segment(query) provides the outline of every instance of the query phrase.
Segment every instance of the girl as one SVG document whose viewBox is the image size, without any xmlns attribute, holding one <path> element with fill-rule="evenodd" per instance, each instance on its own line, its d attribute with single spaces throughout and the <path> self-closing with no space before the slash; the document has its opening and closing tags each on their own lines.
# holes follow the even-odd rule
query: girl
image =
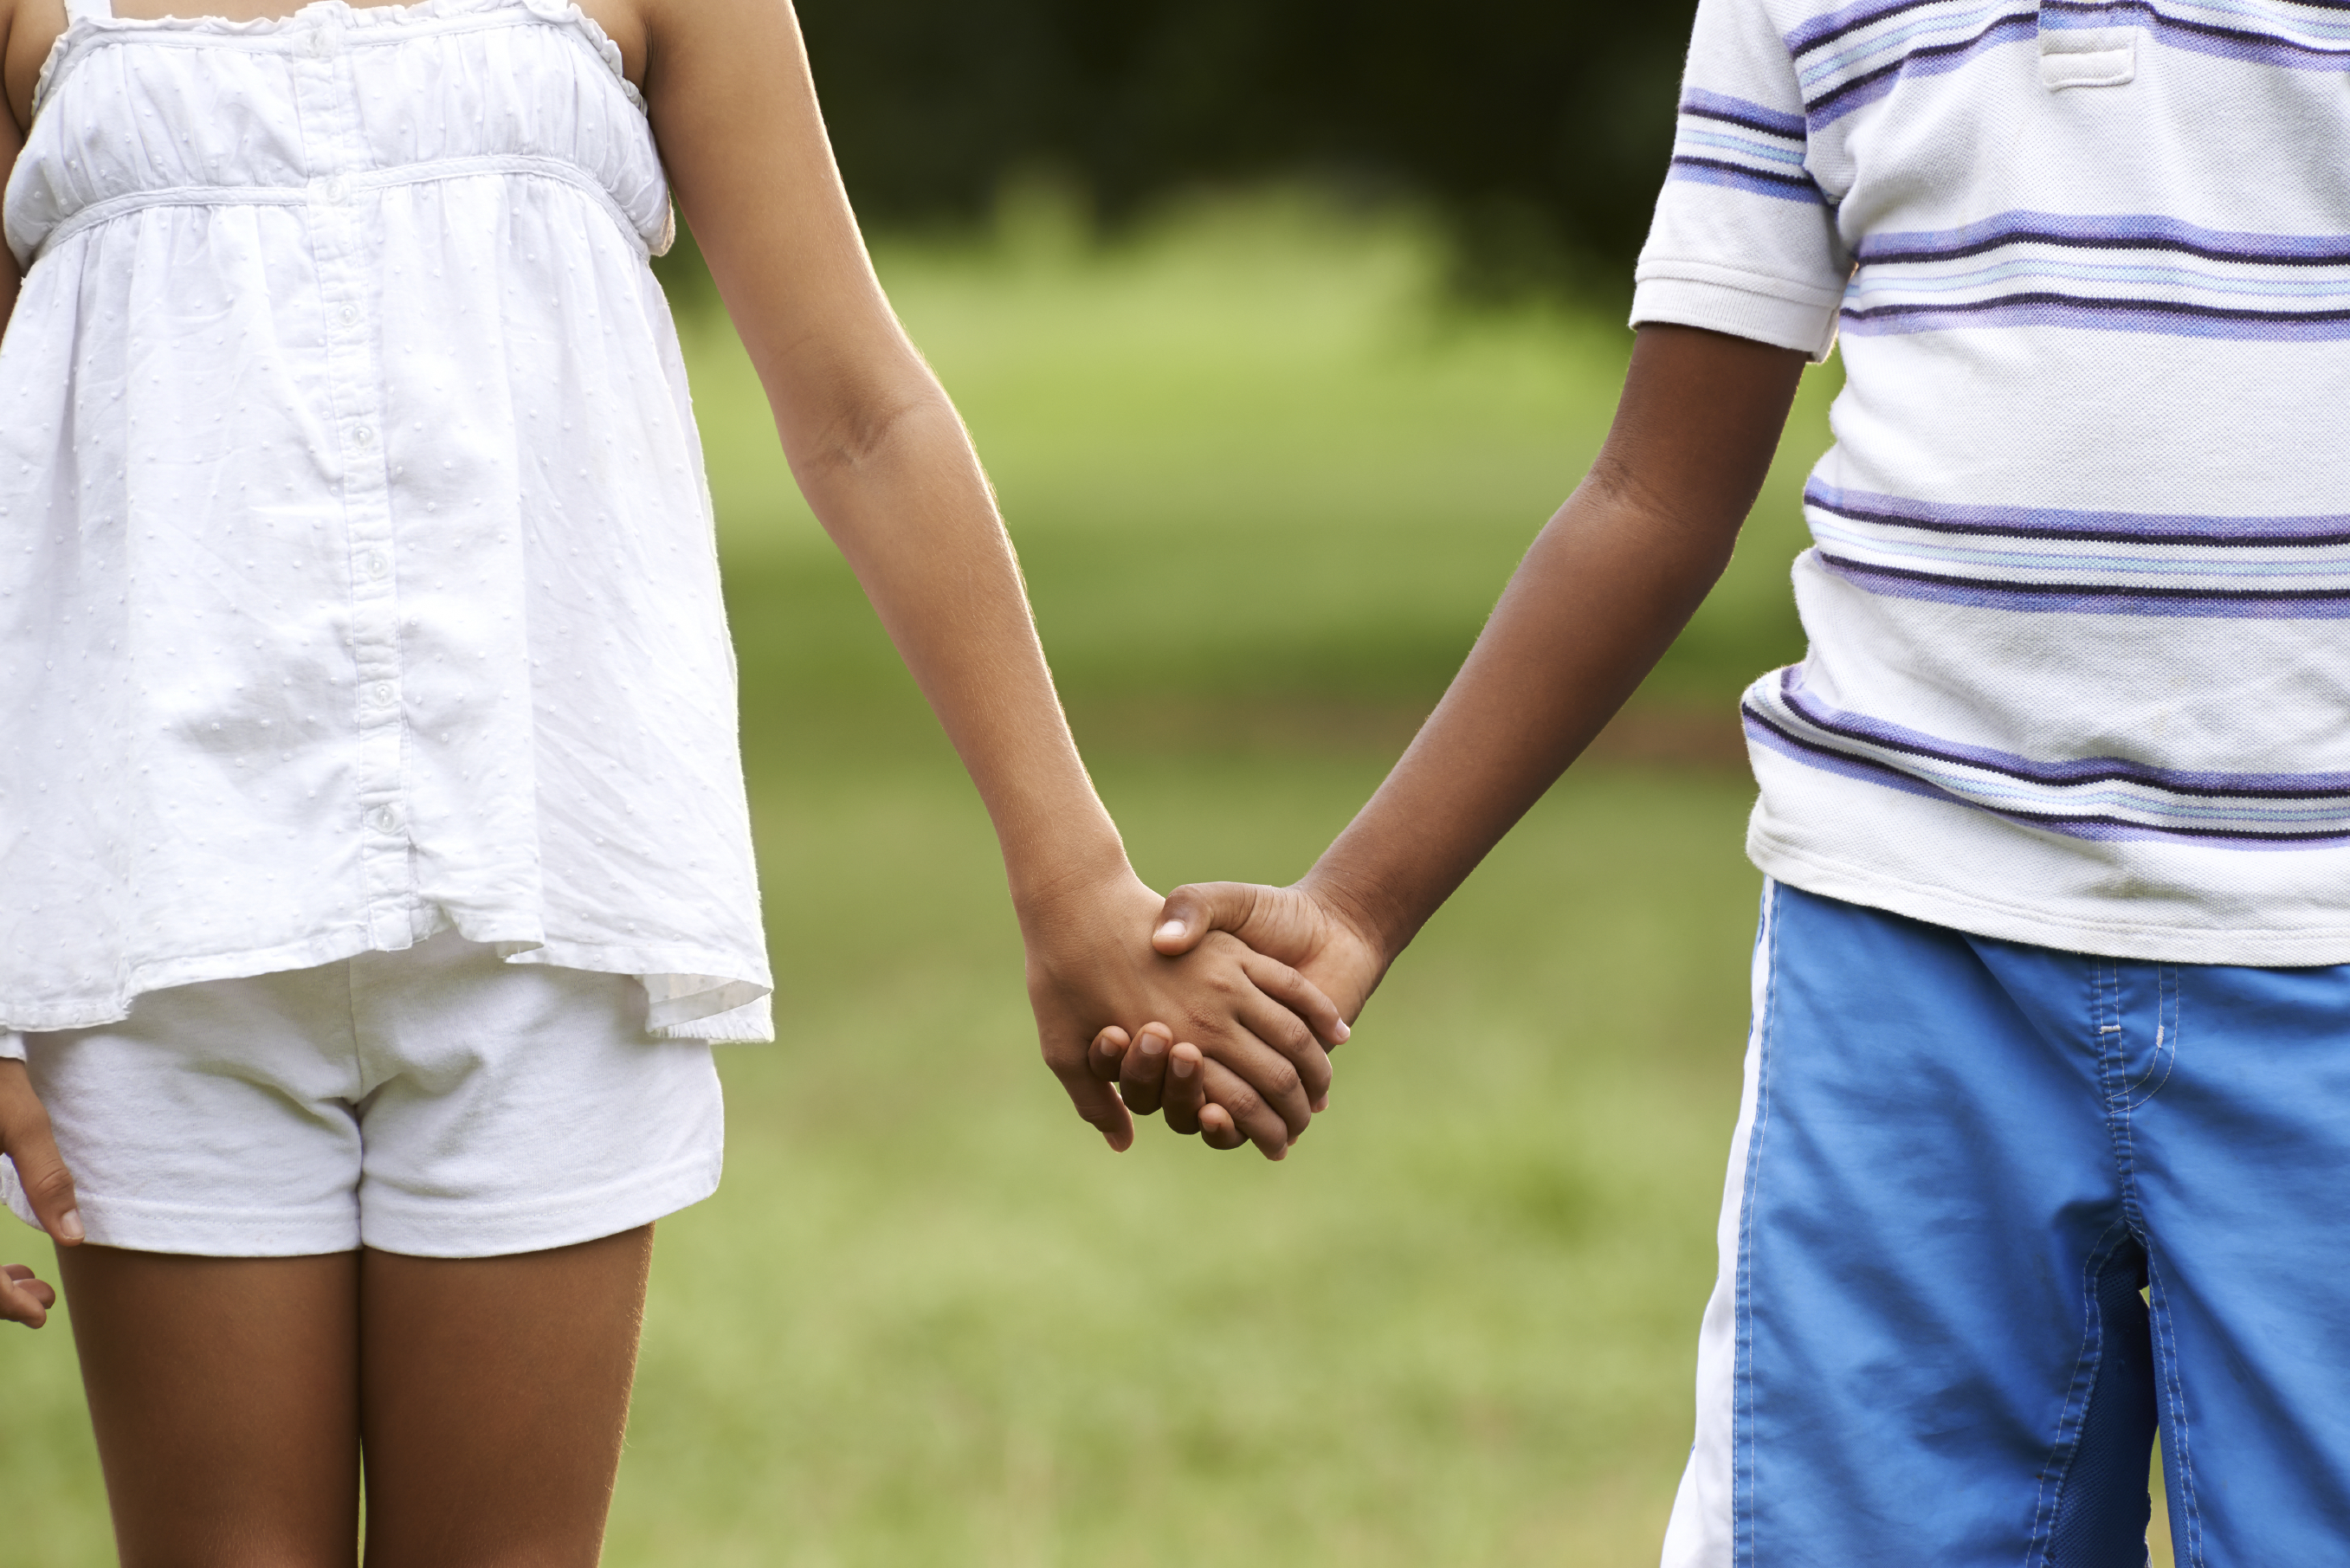
<svg viewBox="0 0 2350 1568">
<path fill-rule="evenodd" d="M 166 16 L 161 0 L 0 0 L 8 268 L 0 271 L 0 1139 L 11 1206 L 56 1239 L 125 1563 L 350 1563 L 364 1450 L 369 1563 L 593 1562 L 619 1454 L 653 1221 L 713 1189 L 721 1142 L 711 1042 L 768 1038 L 767 988 L 708 506 L 675 335 L 646 261 L 669 243 L 672 184 L 762 377 L 798 482 L 854 566 L 977 782 L 1003 845 L 1046 1061 L 1114 1148 L 1131 1138 L 1127 1111 L 1086 1069 L 1087 1039 L 1106 1021 L 1170 1017 L 1198 1051 L 1168 1053 L 1211 1132 L 1280 1155 L 1321 1099 L 1341 1024 L 1314 988 L 1233 942 L 1170 963 L 1143 940 L 1157 898 L 1135 877 L 1067 735 L 986 483 L 951 406 L 891 317 L 840 189 L 786 0 L 443 0 L 403 7 L 219 0 L 220 14 Z M 53 1292 L 11 1267 L 0 1311 L 38 1327 Z"/>
</svg>

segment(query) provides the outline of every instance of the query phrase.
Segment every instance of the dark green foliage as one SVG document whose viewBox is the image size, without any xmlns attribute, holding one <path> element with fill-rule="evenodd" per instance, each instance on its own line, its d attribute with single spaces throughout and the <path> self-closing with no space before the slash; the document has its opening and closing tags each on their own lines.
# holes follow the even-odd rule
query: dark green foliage
<svg viewBox="0 0 2350 1568">
<path fill-rule="evenodd" d="M 1370 0 L 807 0 L 801 11 L 827 114 L 852 194 L 868 220 L 896 225 L 977 217 L 990 208 L 1007 175 L 1042 169 L 1075 182 L 1110 224 L 1167 192 L 1194 184 L 1304 175 L 1423 203 L 1440 215 L 1457 243 L 1462 282 L 1484 293 L 1544 283 L 1626 279 L 1669 152 L 1677 77 L 1693 8 L 1689 0 L 1635 5 L 1464 0 L 1440 8 Z"/>
</svg>

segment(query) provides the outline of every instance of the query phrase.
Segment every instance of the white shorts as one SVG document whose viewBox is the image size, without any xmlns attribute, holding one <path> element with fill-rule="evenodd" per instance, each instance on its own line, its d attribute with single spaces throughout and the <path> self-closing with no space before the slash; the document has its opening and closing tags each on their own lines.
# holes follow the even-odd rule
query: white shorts
<svg viewBox="0 0 2350 1568">
<path fill-rule="evenodd" d="M 492 1256 L 546 1250 L 625 1231 L 698 1201 L 716 1189 L 723 1154 L 721 1091 L 708 1044 L 648 1038 L 645 992 L 636 978 L 502 961 L 489 950 L 446 932 L 402 952 L 375 952 L 312 969 L 192 985 L 142 995 L 122 1023 L 25 1036 L 27 1066 L 72 1175 L 90 1241 L 146 1251 L 234 1257 L 309 1255 L 368 1248 L 432 1258 Z M 0 1194 L 18 1218 L 34 1222 L 13 1167 L 0 1158 Z"/>
</svg>

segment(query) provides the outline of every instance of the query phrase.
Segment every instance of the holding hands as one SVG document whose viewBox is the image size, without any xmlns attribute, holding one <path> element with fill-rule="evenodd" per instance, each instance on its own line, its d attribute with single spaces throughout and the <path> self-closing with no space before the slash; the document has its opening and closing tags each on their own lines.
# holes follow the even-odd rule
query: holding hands
<svg viewBox="0 0 2350 1568">
<path fill-rule="evenodd" d="M 1263 1037 L 1294 1043 L 1305 1035 L 1315 1048 L 1282 1054 L 1300 1072 L 1309 1110 L 1326 1108 L 1330 1073 L 1326 1048 L 1340 1044 L 1386 968 L 1386 959 L 1360 929 L 1305 884 L 1285 888 L 1243 883 L 1186 885 L 1165 900 L 1153 921 L 1149 945 L 1185 985 L 1184 1006 L 1173 1013 L 1160 1012 L 1134 1033 L 1113 1024 L 1096 1034 L 1087 1058 L 1087 1072 L 1100 1085 L 1115 1083 L 1124 1113 L 1163 1113 L 1170 1128 L 1225 1150 L 1253 1141 L 1268 1158 L 1282 1158 L 1305 1121 L 1284 1114 L 1286 1137 L 1275 1143 L 1265 1109 L 1296 1103 L 1285 1072 L 1259 1056 L 1225 1060 L 1196 1042 L 1217 1039 L 1225 1012 L 1245 1007 Z M 1235 973 L 1254 984 L 1254 998 L 1225 990 Z M 1266 1016 L 1261 1004 L 1269 1002 L 1296 1010 L 1287 1021 Z"/>
<path fill-rule="evenodd" d="M 1326 1101 L 1331 1073 L 1327 1050 L 1347 1039 L 1347 1026 L 1326 993 L 1299 970 L 1206 925 L 1179 943 L 1152 930 L 1166 924 L 1161 898 L 1122 867 L 1117 875 L 1023 900 L 1021 913 L 1028 956 L 1028 987 L 1046 1061 L 1082 1116 L 1118 1150 L 1132 1144 L 1132 1115 L 1165 1108 L 1180 1131 L 1201 1131 L 1222 1148 L 1253 1142 L 1269 1158 L 1279 1158 Z M 1097 1027 L 1104 1017 L 1152 1021 L 1135 1033 Z M 1134 1055 L 1131 1078 L 1121 1078 L 1120 1060 Z"/>
</svg>

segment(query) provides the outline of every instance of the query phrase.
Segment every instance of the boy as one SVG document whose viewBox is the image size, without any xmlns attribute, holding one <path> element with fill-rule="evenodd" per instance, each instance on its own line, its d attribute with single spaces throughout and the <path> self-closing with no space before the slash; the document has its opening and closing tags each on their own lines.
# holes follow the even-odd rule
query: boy
<svg viewBox="0 0 2350 1568">
<path fill-rule="evenodd" d="M 2338 7 L 2271 1 L 1702 0 L 1671 171 L 1638 273 L 1636 350 L 1616 426 L 1595 468 L 1533 547 L 1450 693 L 1375 799 L 1295 888 L 1187 888 L 1168 901 L 1158 946 L 1172 953 L 1220 928 L 1309 974 L 1350 1018 L 1420 924 L 1627 697 L 1714 580 L 1766 469 L 1801 368 L 1842 337 L 1848 379 L 1805 499 L 1814 541 L 1794 571 L 1809 656 L 1754 683 L 1743 706 L 1760 792 L 1749 849 L 1766 877 L 1745 1085 L 1699 1361 L 1699 1435 L 1668 1532 L 1667 1564 L 2136 1565 L 2145 1561 L 2146 1469 L 2158 1418 L 2180 1563 L 2334 1563 L 2350 1555 L 2350 1318 L 2337 1262 L 2350 1244 L 2350 482 L 2338 431 L 2350 390 L 2350 35 Z M 1146 1104 L 1162 1052 L 1122 1064 Z"/>
</svg>

